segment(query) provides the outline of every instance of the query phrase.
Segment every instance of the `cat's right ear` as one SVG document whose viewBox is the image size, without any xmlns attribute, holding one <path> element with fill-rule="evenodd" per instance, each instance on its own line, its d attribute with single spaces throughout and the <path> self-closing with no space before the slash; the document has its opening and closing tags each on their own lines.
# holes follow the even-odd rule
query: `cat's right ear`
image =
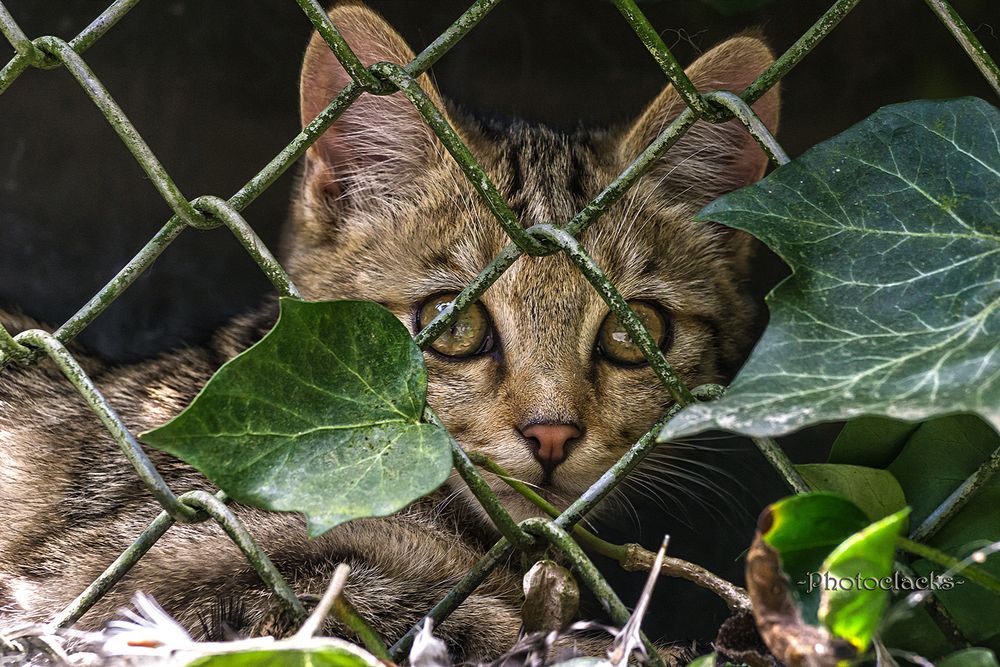
<svg viewBox="0 0 1000 667">
<path fill-rule="evenodd" d="M 408 184 L 434 160 L 441 149 L 438 141 L 421 116 L 401 92 L 383 96 L 363 93 L 308 150 L 303 193 L 314 204 L 361 209 L 388 203 L 405 192 Z M 332 9 L 329 14 L 332 22 L 364 65 L 385 61 L 404 65 L 414 58 L 413 52 L 403 39 L 381 16 L 360 4 L 343 4 Z M 300 78 L 300 110 L 303 127 L 314 119 L 352 79 L 319 34 L 314 33 L 307 49 Z M 441 97 L 427 75 L 420 75 L 418 82 L 434 104 L 444 113 Z"/>
</svg>

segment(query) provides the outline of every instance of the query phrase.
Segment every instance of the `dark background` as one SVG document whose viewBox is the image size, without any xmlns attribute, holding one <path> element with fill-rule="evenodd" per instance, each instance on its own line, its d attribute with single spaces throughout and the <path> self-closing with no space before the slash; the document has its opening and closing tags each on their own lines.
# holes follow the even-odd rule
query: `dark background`
<svg viewBox="0 0 1000 667">
<path fill-rule="evenodd" d="M 289 142 L 298 130 L 298 68 L 312 26 L 292 0 L 235 3 L 230 0 L 146 0 L 84 55 L 189 199 L 205 193 L 228 197 Z M 66 71 L 28 70 L 0 98 L 0 306 L 19 306 L 29 314 L 58 325 L 72 314 L 128 261 L 169 217 L 171 212 L 100 114 Z M 443 93 L 469 109 L 501 116 L 516 116 L 566 129 L 623 122 L 634 116 L 664 86 L 664 74 L 607 0 L 506 0 L 437 64 L 433 73 Z M 882 105 L 914 99 L 975 95 L 993 100 L 992 94 L 968 58 L 921 0 L 866 0 L 783 81 L 782 143 L 791 156 L 861 120 Z M 79 339 L 103 355 L 119 361 L 135 360 L 184 342 L 198 342 L 229 317 L 255 303 L 270 286 L 239 245 L 224 230 L 187 232 Z M 726 468 L 739 482 L 715 476 L 738 500 L 725 501 L 693 488 L 727 510 L 733 525 L 692 507 L 687 529 L 652 505 L 639 503 L 642 540 L 653 547 L 665 529 L 673 533 L 672 551 L 730 576 L 739 576 L 741 551 L 748 543 L 754 516 L 763 503 L 781 493 L 780 483 L 747 445 L 708 438 L 700 441 L 716 451 L 701 453 L 701 461 Z M 830 4 L 832 0 L 775 0 L 759 10 L 729 17 L 696 0 L 642 3 L 649 18 L 682 62 L 746 27 L 760 27 L 778 52 L 790 46 Z M 710 638 L 725 610 L 714 598 L 683 582 L 664 581 L 647 626 L 656 635 Z M 5 4 L 30 38 L 50 33 L 69 40 L 106 6 L 105 0 L 7 0 Z M 466 0 L 370 0 L 419 52 L 468 6 Z M 293 180 L 294 168 L 245 211 L 244 217 L 275 248 Z M 954 0 L 954 4 L 994 57 L 1000 52 L 1000 8 L 995 0 Z M 816 458 L 832 429 L 809 430 L 789 446 L 794 458 Z M 761 290 L 777 279 L 783 268 L 773 259 L 760 270 Z M 642 578 L 638 575 L 617 583 L 624 600 L 631 605 Z M 634 527 L 625 526 L 604 535 L 618 542 L 636 538 Z M 0 60 L 14 53 L 3 43 Z"/>
</svg>

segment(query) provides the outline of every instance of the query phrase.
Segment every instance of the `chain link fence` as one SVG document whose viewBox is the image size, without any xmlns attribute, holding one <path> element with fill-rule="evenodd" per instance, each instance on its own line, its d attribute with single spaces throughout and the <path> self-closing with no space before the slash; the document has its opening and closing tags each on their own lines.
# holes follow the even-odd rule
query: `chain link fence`
<svg viewBox="0 0 1000 667">
<path fill-rule="evenodd" d="M 117 0 L 69 42 L 49 35 L 30 40 L 1 1 L 0 29 L 17 53 L 0 71 L 1 94 L 26 70 L 65 67 L 108 121 L 174 214 L 114 278 L 54 332 L 26 331 L 13 336 L 0 325 L 0 369 L 10 364 L 29 364 L 47 355 L 84 398 L 164 510 L 128 549 L 51 621 L 55 627 L 69 627 L 114 586 L 175 522 L 217 521 L 293 616 L 306 616 L 301 601 L 228 506 L 226 494 L 191 491 L 179 495 L 169 488 L 135 438 L 65 345 L 81 332 L 142 275 L 183 231 L 227 227 L 282 296 L 299 296 L 291 279 L 240 213 L 279 178 L 360 95 L 387 95 L 402 91 L 441 141 L 511 241 L 458 297 L 414 338 L 425 349 L 519 257 L 564 253 L 584 275 L 629 333 L 674 401 L 674 406 L 597 482 L 553 520 L 529 519 L 518 524 L 510 517 L 460 446 L 452 440 L 454 466 L 504 536 L 427 615 L 439 624 L 515 551 L 532 552 L 549 543 L 571 561 L 584 584 L 605 604 L 614 623 L 625 624 L 629 611 L 570 535 L 574 528 L 656 445 L 656 435 L 667 421 L 687 404 L 719 395 L 720 387 L 688 388 L 666 359 L 646 329 L 579 240 L 579 235 L 602 216 L 698 119 L 715 124 L 737 118 L 776 166 L 789 161 L 784 151 L 750 107 L 794 67 L 861 1 L 838 0 L 784 53 L 743 91 L 699 92 L 634 0 L 612 0 L 688 106 L 611 182 L 570 220 L 548 222 L 525 228 L 469 150 L 415 80 L 464 37 L 501 1 L 478 0 L 408 64 L 381 62 L 365 68 L 317 0 L 295 0 L 353 80 L 294 139 L 228 200 L 211 195 L 188 199 L 81 56 L 140 1 Z M 947 0 L 924 0 L 988 80 L 989 85 L 1000 95 L 1000 69 Z M 757 439 L 755 445 L 797 493 L 808 489 L 779 447 L 771 439 Z M 390 652 L 397 661 L 407 652 L 420 625 L 396 641 Z M 440 423 L 429 408 L 425 418 Z M 650 652 L 652 662 L 660 664 L 655 650 Z"/>
</svg>

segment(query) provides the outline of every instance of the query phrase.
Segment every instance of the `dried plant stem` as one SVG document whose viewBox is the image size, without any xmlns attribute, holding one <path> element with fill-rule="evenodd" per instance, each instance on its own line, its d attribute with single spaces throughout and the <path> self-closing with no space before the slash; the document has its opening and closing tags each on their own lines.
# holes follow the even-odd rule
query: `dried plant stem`
<svg viewBox="0 0 1000 667">
<path fill-rule="evenodd" d="M 294 636 L 295 640 L 309 640 L 320 631 L 326 618 L 332 610 L 335 617 L 351 629 L 358 637 L 367 650 L 382 661 L 393 662 L 383 641 L 376 631 L 370 627 L 358 613 L 343 594 L 350 568 L 342 562 L 337 567 L 327 590 L 305 622 Z"/>
</svg>

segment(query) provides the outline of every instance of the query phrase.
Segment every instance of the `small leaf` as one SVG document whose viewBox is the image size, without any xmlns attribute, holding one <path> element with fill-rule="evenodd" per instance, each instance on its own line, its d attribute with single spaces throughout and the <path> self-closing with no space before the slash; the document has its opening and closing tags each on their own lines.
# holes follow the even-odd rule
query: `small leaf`
<svg viewBox="0 0 1000 667">
<path fill-rule="evenodd" d="M 372 656 L 367 656 L 359 649 L 357 653 L 340 648 L 319 648 L 312 650 L 293 649 L 285 650 L 258 650 L 235 653 L 220 654 L 202 657 L 186 663 L 186 667 L 383 667 L 382 663 Z"/>
<path fill-rule="evenodd" d="M 874 523 L 848 538 L 831 553 L 823 563 L 821 570 L 837 587 L 824 587 L 819 610 L 819 619 L 833 634 L 848 640 L 862 652 L 866 650 L 881 620 L 889 599 L 889 590 L 893 568 L 896 540 L 905 524 L 910 509 L 906 508 Z"/>
<path fill-rule="evenodd" d="M 659 439 L 670 440 L 717 428 L 754 436 L 782 435 L 812 424 L 870 414 L 915 421 L 942 414 L 974 411 L 1000 431 L 1000 230 L 1000 152 L 996 139 L 1000 129 L 1000 111 L 983 100 L 967 98 L 949 101 L 918 101 L 886 107 L 834 138 L 820 144 L 757 183 L 714 200 L 698 216 L 749 232 L 764 242 L 788 263 L 794 274 L 769 295 L 770 323 L 746 365 L 720 400 L 688 406 L 664 427 Z"/>
<path fill-rule="evenodd" d="M 997 658 L 993 651 L 983 648 L 968 648 L 951 654 L 937 662 L 937 667 L 1000 667 L 998 663 Z"/>
<path fill-rule="evenodd" d="M 817 490 L 833 492 L 849 500 L 863 510 L 871 520 L 879 520 L 905 507 L 906 501 L 902 488 L 890 472 L 882 469 L 851 465 L 821 464 L 802 464 L 795 467 L 811 487 Z"/>
<path fill-rule="evenodd" d="M 142 440 L 191 464 L 237 501 L 270 510 L 303 512 L 313 537 L 343 522 L 356 518 L 389 515 L 438 487 L 451 471 L 450 440 L 443 428 L 420 422 L 425 403 L 427 377 L 421 353 L 397 318 L 381 306 L 370 302 L 342 301 L 311 303 L 283 298 L 278 323 L 262 340 L 223 366 L 183 412 L 167 424 L 142 435 Z"/>
<path fill-rule="evenodd" d="M 803 591 L 808 586 L 808 574 L 818 572 L 825 558 L 848 537 L 869 525 L 870 521 L 863 511 L 848 500 L 832 493 L 816 492 L 786 498 L 769 506 L 770 519 L 762 518 L 762 537 L 765 543 L 778 552 L 782 568 L 796 587 Z"/>
</svg>

